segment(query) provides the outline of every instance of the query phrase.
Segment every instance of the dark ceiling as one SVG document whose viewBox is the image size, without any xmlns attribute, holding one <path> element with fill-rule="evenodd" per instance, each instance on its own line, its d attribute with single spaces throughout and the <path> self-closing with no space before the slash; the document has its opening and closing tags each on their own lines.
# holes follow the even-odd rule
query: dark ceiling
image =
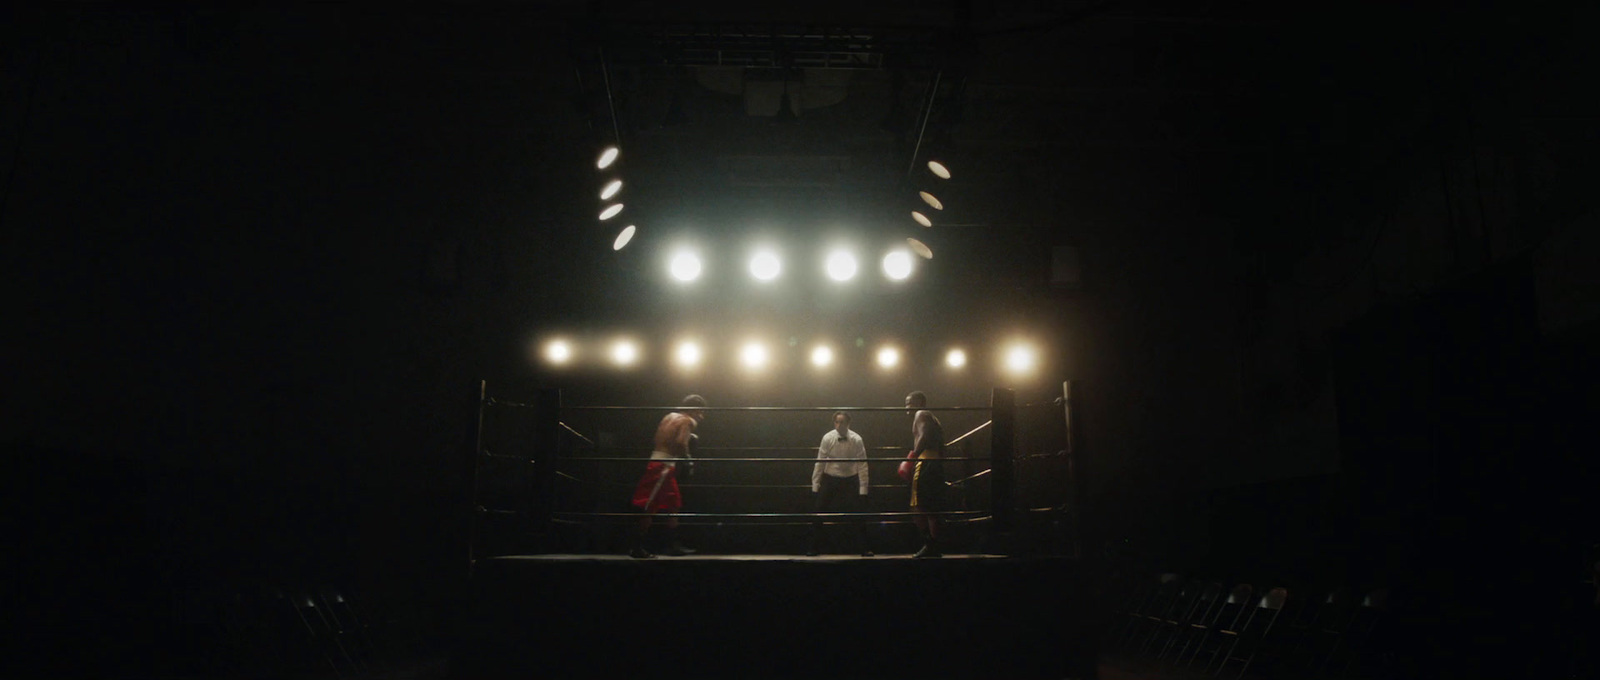
<svg viewBox="0 0 1600 680">
<path fill-rule="evenodd" d="M 1297 10 L 1273 3 L 1131 2 L 812 3 L 768 10 L 729 3 L 568 5 L 543 16 L 561 44 L 547 43 L 548 71 L 568 80 L 547 102 L 577 116 L 549 115 L 576 127 L 562 136 L 575 157 L 616 138 L 623 144 L 627 220 L 639 222 L 641 245 L 683 222 L 710 232 L 774 220 L 792 223 L 802 239 L 823 224 L 843 222 L 890 237 L 919 236 L 956 251 L 979 244 L 1016 244 L 1031 259 L 1061 243 L 1093 241 L 1092 225 L 1139 220 L 1273 221 L 1304 185 L 1355 183 L 1421 121 L 1416 115 L 1442 79 L 1429 60 L 1448 61 L 1468 52 L 1442 20 L 1392 8 L 1379 15 L 1354 6 L 1335 11 Z M 932 156 L 950 160 L 957 177 L 937 186 L 946 206 L 923 231 L 908 218 L 918 191 L 934 183 L 921 164 Z M 595 204 L 573 203 L 571 217 L 592 219 Z"/>
<path fill-rule="evenodd" d="M 771 206 L 835 207 L 907 225 L 926 158 L 948 158 L 958 175 L 947 190 L 960 197 L 934 216 L 941 225 L 1022 227 L 1045 219 L 1050 209 L 1027 210 L 1025 197 L 1108 154 L 1257 154 L 1269 143 L 1258 122 L 1271 98 L 1287 95 L 1276 71 L 1286 55 L 1283 34 L 1294 29 L 1292 17 L 1144 3 L 945 3 L 892 3 L 820 4 L 779 11 L 675 9 L 666 13 L 633 6 L 608 6 L 573 18 L 570 48 L 581 111 L 597 142 L 620 136 L 641 190 L 675 196 L 694 194 Z"/>
</svg>

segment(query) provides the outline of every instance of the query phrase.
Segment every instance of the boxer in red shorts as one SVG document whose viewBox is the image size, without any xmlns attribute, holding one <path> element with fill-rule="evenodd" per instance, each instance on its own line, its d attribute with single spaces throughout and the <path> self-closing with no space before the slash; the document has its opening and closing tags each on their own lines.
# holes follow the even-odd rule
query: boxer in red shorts
<svg viewBox="0 0 1600 680">
<path fill-rule="evenodd" d="M 706 402 L 702 396 L 691 394 L 683 399 L 678 409 L 666 415 L 659 424 L 655 434 L 652 454 L 645 473 L 636 487 L 631 503 L 642 511 L 637 542 L 629 553 L 630 557 L 643 559 L 655 557 L 646 548 L 646 537 L 653 522 L 654 514 L 661 511 L 674 512 L 682 508 L 682 499 L 676 479 L 681 465 L 690 464 L 690 445 L 695 437 L 694 430 L 704 418 Z M 665 522 L 669 536 L 669 555 L 680 556 L 695 552 L 679 543 L 676 534 L 678 519 L 670 515 Z"/>
</svg>

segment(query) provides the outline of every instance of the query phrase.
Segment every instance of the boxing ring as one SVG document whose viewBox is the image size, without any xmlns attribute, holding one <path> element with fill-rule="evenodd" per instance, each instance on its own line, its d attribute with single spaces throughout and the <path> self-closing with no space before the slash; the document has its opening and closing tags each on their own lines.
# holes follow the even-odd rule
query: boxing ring
<svg viewBox="0 0 1600 680">
<path fill-rule="evenodd" d="M 911 434 L 905 407 L 709 406 L 690 465 L 679 470 L 685 508 L 655 514 L 657 525 L 671 515 L 698 553 L 637 560 L 624 554 L 641 513 L 625 504 L 649 457 L 649 437 L 638 437 L 674 407 L 570 406 L 554 391 L 540 391 L 527 400 L 492 397 L 481 383 L 468 541 L 469 602 L 452 668 L 462 677 L 615 677 L 625 674 L 709 677 L 950 677 L 1001 673 L 1014 677 L 1094 677 L 1098 625 L 1106 608 L 1096 568 L 1073 543 L 1042 550 L 1017 537 L 1043 508 L 1018 507 L 1017 470 L 1039 454 L 1016 455 L 1017 405 L 1011 390 L 995 389 L 988 406 L 925 407 L 961 435 L 947 440 L 943 456 L 952 503 L 938 514 L 951 548 L 939 559 L 911 559 L 914 538 L 905 483 L 894 472 L 909 447 L 873 442 L 900 440 L 882 433 Z M 861 508 L 817 513 L 808 507 L 817 445 L 781 443 L 795 438 L 771 419 L 800 417 L 811 442 L 827 430 L 819 422 L 842 410 L 866 431 L 870 489 Z M 874 556 L 833 549 L 808 557 L 798 546 L 818 530 L 836 539 L 861 528 Z M 782 441 L 741 444 L 724 435 L 739 418 L 760 421 L 752 430 Z"/>
</svg>

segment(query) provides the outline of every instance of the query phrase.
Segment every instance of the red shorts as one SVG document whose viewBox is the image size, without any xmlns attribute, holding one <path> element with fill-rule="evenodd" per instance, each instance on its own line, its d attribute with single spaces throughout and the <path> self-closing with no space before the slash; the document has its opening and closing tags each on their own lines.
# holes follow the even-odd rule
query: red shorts
<svg viewBox="0 0 1600 680">
<path fill-rule="evenodd" d="M 643 510 L 652 512 L 667 511 L 676 511 L 682 507 L 682 501 L 675 475 L 675 465 L 668 465 L 669 461 L 652 460 L 648 464 L 646 472 L 638 484 L 632 499 L 632 504 Z"/>
</svg>

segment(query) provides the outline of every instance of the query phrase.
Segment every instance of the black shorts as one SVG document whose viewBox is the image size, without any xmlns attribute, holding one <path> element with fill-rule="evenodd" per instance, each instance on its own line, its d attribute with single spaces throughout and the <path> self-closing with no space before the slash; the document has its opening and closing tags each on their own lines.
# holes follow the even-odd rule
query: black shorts
<svg viewBox="0 0 1600 680">
<path fill-rule="evenodd" d="M 913 475 L 910 507 L 915 510 L 928 511 L 945 511 L 948 488 L 945 481 L 943 460 L 933 459 L 917 461 Z"/>
</svg>

